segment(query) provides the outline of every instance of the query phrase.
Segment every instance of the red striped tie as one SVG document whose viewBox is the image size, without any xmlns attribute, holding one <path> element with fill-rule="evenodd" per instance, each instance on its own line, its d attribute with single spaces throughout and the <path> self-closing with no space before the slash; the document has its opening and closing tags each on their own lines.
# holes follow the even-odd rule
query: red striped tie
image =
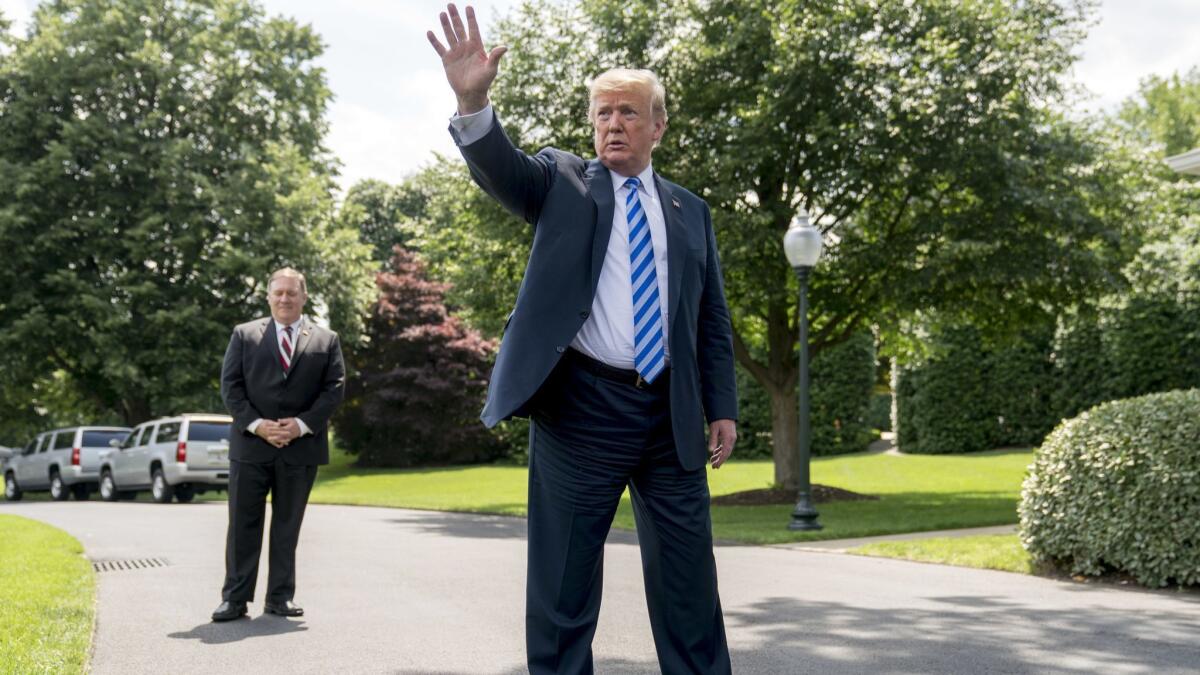
<svg viewBox="0 0 1200 675">
<path fill-rule="evenodd" d="M 290 368 L 290 364 L 292 356 L 292 349 L 291 345 L 292 335 L 292 326 L 287 326 L 284 330 L 285 334 L 282 341 L 282 347 L 280 357 L 283 369 L 286 374 Z"/>
</svg>

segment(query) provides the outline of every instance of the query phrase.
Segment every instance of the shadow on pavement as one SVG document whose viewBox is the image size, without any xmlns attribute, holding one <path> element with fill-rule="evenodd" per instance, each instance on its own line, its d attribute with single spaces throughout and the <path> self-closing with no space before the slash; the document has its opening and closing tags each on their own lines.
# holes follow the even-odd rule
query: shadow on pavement
<svg viewBox="0 0 1200 675">
<path fill-rule="evenodd" d="M 660 673 L 657 662 L 646 662 L 632 661 L 623 659 L 597 658 L 594 663 L 596 673 L 600 673 L 604 675 L 656 675 Z M 431 671 L 427 670 L 400 669 L 392 671 L 393 675 L 430 675 Z M 528 670 L 522 667 L 506 671 L 502 671 L 502 675 L 527 675 Z M 434 671 L 441 675 L 479 675 L 474 672 Z"/>
<path fill-rule="evenodd" d="M 417 529 L 423 533 L 456 538 L 479 539 L 525 539 L 527 535 L 527 522 L 525 518 L 468 514 L 425 512 L 418 517 L 389 519 L 387 522 Z M 608 535 L 607 544 L 637 545 L 638 540 L 635 532 L 613 528 Z"/>
<path fill-rule="evenodd" d="M 767 599 L 743 609 L 725 612 L 732 631 L 752 631 L 768 648 L 733 651 L 734 671 L 761 673 L 1074 673 L 1100 672 L 1107 668 L 1130 673 L 1194 673 L 1200 652 L 1195 636 L 1200 634 L 1200 616 L 1184 606 L 1177 612 L 1105 612 L 1092 607 L 1047 610 L 996 598 L 928 597 L 946 609 L 864 608 L 830 602 L 805 602 L 790 598 Z"/>
<path fill-rule="evenodd" d="M 167 634 L 169 638 L 197 640 L 203 644 L 225 644 L 252 638 L 301 632 L 308 630 L 303 621 L 295 621 L 280 617 L 264 614 L 251 619 L 245 618 L 223 623 L 203 623 L 188 631 Z"/>
</svg>

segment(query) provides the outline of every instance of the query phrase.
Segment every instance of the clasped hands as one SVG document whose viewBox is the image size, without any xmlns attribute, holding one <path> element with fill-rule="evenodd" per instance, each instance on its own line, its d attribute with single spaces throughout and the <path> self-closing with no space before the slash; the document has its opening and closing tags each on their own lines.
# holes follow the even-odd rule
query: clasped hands
<svg viewBox="0 0 1200 675">
<path fill-rule="evenodd" d="M 301 436 L 302 431 L 296 418 L 283 418 L 278 420 L 263 419 L 256 428 L 254 433 L 275 447 L 282 448 L 289 444 L 293 440 Z"/>
</svg>

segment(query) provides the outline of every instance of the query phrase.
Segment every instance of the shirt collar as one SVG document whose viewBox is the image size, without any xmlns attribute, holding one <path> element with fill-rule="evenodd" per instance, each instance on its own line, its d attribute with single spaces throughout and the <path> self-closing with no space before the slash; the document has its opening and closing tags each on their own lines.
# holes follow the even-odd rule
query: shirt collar
<svg viewBox="0 0 1200 675">
<path fill-rule="evenodd" d="M 299 319 L 290 325 L 294 334 L 299 332 L 304 319 L 303 314 Z M 283 334 L 284 329 L 288 327 L 276 320 L 272 319 L 275 325 L 277 333 Z"/>
<path fill-rule="evenodd" d="M 657 199 L 657 192 L 655 184 L 653 167 L 651 162 L 638 176 L 642 187 L 646 194 L 652 198 Z M 619 192 L 624 186 L 625 181 L 630 177 L 623 176 L 614 171 L 610 170 L 610 174 L 615 194 Z"/>
</svg>

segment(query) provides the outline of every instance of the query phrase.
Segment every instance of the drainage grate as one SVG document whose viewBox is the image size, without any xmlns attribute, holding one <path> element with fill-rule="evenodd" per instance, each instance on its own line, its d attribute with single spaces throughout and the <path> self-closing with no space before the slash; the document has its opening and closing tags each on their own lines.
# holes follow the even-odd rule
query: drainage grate
<svg viewBox="0 0 1200 675">
<path fill-rule="evenodd" d="M 169 565 L 168 561 L 162 558 L 145 558 L 141 559 L 92 561 L 94 572 L 130 570 L 144 569 L 162 567 Z"/>
</svg>

